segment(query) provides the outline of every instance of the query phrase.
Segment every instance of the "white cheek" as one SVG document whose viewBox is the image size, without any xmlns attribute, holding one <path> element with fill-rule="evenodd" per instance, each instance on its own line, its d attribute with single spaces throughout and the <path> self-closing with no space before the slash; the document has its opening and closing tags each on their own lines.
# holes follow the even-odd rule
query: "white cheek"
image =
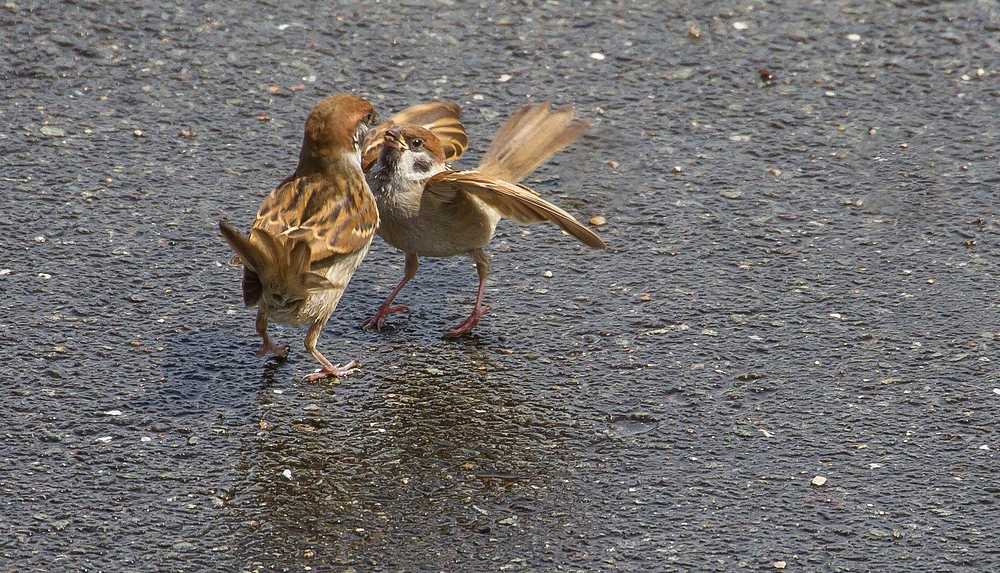
<svg viewBox="0 0 1000 573">
<path fill-rule="evenodd" d="M 407 154 L 398 165 L 399 172 L 402 177 L 407 180 L 420 180 L 427 176 L 417 171 L 414 167 L 415 158 L 411 155 Z"/>
<path fill-rule="evenodd" d="M 444 169 L 444 165 L 436 165 L 432 162 L 429 168 L 418 168 L 417 163 L 422 162 L 431 161 L 431 159 L 424 154 L 420 155 L 410 154 L 406 154 L 399 163 L 398 168 L 400 175 L 407 180 L 414 181 L 423 181 L 434 175 Z"/>
</svg>

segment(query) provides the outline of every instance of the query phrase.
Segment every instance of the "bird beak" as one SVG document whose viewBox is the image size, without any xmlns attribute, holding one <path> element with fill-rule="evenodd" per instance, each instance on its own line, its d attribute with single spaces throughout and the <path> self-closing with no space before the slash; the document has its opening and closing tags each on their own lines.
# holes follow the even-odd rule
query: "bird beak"
<svg viewBox="0 0 1000 573">
<path fill-rule="evenodd" d="M 384 139 L 384 145 L 392 149 L 399 151 L 408 150 L 408 146 L 404 140 L 400 130 L 396 128 L 390 128 L 385 132 Z"/>
</svg>

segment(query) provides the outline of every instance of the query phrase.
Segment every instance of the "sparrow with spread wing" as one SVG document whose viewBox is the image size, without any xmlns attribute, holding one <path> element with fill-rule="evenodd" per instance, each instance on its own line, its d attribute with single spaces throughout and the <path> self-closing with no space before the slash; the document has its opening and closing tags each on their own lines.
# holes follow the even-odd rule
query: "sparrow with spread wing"
<svg viewBox="0 0 1000 573">
<path fill-rule="evenodd" d="M 573 109 L 565 108 L 552 111 L 550 102 L 522 107 L 502 126 L 476 169 L 452 170 L 445 163 L 454 157 L 455 147 L 450 138 L 461 128 L 457 114 L 448 118 L 449 131 L 443 139 L 433 128 L 410 121 L 387 126 L 381 134 L 381 145 L 367 137 L 366 156 L 372 156 L 377 148 L 377 159 L 366 165 L 366 177 L 376 197 L 381 222 L 378 233 L 385 241 L 405 253 L 404 277 L 363 327 L 381 329 L 391 313 L 410 310 L 405 306 L 392 304 L 401 289 L 416 274 L 421 256 L 442 257 L 468 254 L 475 262 L 480 283 L 471 315 L 446 333 L 445 337 L 458 337 L 470 332 L 490 308 L 482 305 L 485 283 L 491 268 L 484 250 L 492 238 L 498 221 L 503 217 L 525 225 L 549 220 L 588 246 L 602 249 L 607 247 L 602 239 L 562 209 L 544 199 L 518 182 L 559 150 L 576 140 L 588 126 L 587 122 L 575 119 Z"/>
<path fill-rule="evenodd" d="M 319 335 L 338 303 L 356 269 L 368 251 L 379 222 L 377 207 L 361 168 L 361 141 L 378 116 L 369 102 L 353 95 L 337 94 L 326 97 L 308 115 L 298 164 L 294 172 L 271 192 L 259 209 L 248 236 L 224 221 L 219 222 L 220 233 L 236 253 L 233 260 L 244 267 L 242 287 L 246 307 L 258 307 L 256 329 L 263 341 L 259 354 L 270 353 L 283 358 L 288 350 L 274 343 L 267 332 L 268 320 L 294 325 L 308 324 L 304 348 L 322 365 L 308 380 L 348 375 L 357 368 L 354 360 L 343 366 L 332 364 L 316 347 Z"/>
</svg>

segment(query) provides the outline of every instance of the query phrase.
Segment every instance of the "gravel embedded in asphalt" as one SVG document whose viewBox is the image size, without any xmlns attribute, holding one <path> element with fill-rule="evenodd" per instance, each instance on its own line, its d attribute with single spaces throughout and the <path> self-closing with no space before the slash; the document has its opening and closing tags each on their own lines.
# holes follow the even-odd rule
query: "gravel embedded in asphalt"
<svg viewBox="0 0 1000 573">
<path fill-rule="evenodd" d="M 404 3 L 45 2 L 13 0 L 0 7 L 4 218 L 0 216 L 0 337 L 4 354 L 0 434 L 0 570 L 46 571 L 737 571 L 985 571 L 995 567 L 1000 338 L 998 149 L 1000 17 L 989 3 L 610 2 Z M 489 251 L 493 270 L 485 296 L 492 309 L 468 340 L 439 337 L 470 310 L 477 278 L 469 260 L 427 260 L 397 300 L 414 311 L 390 317 L 392 332 L 362 332 L 359 327 L 402 275 L 403 257 L 377 239 L 319 342 L 333 362 L 360 361 L 358 375 L 317 385 L 300 381 L 314 366 L 295 331 L 275 331 L 292 352 L 282 365 L 257 357 L 252 311 L 241 307 L 238 272 L 215 226 L 224 217 L 245 229 L 263 197 L 293 169 L 307 110 L 335 90 L 369 98 L 383 114 L 435 97 L 461 103 L 472 148 L 458 166 L 473 166 L 506 115 L 528 100 L 571 104 L 594 124 L 586 135 L 524 181 L 602 234 L 610 250 L 593 252 L 551 226 L 501 225 Z"/>
</svg>

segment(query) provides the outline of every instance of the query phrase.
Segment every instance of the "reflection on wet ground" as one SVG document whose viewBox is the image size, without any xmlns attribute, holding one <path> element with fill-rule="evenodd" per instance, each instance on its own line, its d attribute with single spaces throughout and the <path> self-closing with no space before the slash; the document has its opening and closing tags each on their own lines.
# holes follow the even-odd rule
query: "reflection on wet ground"
<svg viewBox="0 0 1000 573">
<path fill-rule="evenodd" d="M 259 391 L 259 433 L 240 451 L 249 475 L 228 505 L 235 514 L 246 517 L 246 547 L 240 551 L 264 563 L 293 563 L 304 557 L 345 565 L 355 564 L 361 554 L 369 565 L 420 567 L 483 556 L 499 541 L 515 544 L 520 523 L 566 506 L 571 476 L 559 439 L 570 419 L 547 404 L 525 400 L 516 386 L 498 373 L 489 351 L 452 345 L 445 362 L 451 371 L 442 370 L 438 351 L 431 362 L 416 357 L 427 355 L 427 345 L 401 344 L 401 356 L 409 357 L 404 366 L 386 373 L 364 388 L 350 382 L 285 391 L 268 385 Z"/>
</svg>

